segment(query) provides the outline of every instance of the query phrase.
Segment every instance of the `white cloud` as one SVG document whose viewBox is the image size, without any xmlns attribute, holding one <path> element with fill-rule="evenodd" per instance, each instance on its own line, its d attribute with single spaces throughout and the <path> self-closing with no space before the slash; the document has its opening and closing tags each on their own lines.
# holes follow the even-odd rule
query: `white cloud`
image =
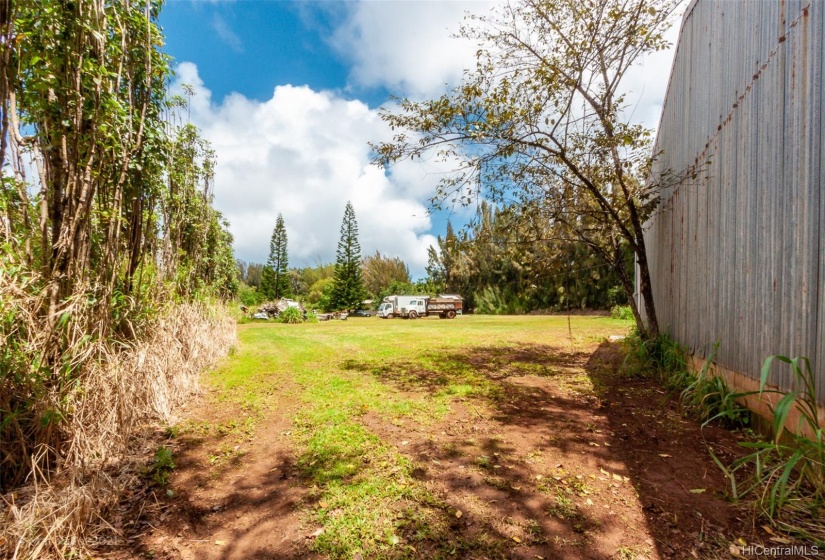
<svg viewBox="0 0 825 560">
<path fill-rule="evenodd" d="M 678 42 L 681 18 L 685 6 L 683 4 L 674 16 L 675 23 L 665 34 L 666 40 L 671 44 L 671 48 L 650 54 L 638 61 L 626 74 L 622 84 L 622 90 L 627 93 L 626 102 L 628 106 L 626 111 L 632 116 L 632 121 L 644 124 L 645 127 L 656 129 L 658 126 L 666 92 L 675 51 Z"/>
<path fill-rule="evenodd" d="M 358 223 L 362 254 L 380 253 L 404 258 L 414 275 L 423 275 L 428 245 L 435 244 L 426 207 L 420 200 L 432 194 L 438 176 L 415 170 L 415 164 L 407 164 L 390 174 L 370 164 L 368 142 L 388 137 L 390 131 L 374 111 L 361 102 L 343 99 L 330 92 L 317 92 L 307 87 L 277 86 L 270 100 L 259 102 L 234 93 L 218 105 L 211 103 L 211 94 L 198 75 L 195 64 L 183 63 L 178 67 L 173 92 L 179 91 L 180 84 L 189 83 L 197 90 L 191 102 L 191 118 L 216 150 L 218 161 L 215 183 L 215 205 L 230 220 L 237 256 L 260 263 L 268 258 L 269 240 L 278 212 L 283 214 L 288 234 L 291 265 L 305 265 L 334 260 L 345 203 L 352 200 Z"/>
<path fill-rule="evenodd" d="M 430 2 L 372 0 L 348 3 L 349 12 L 331 39 L 332 44 L 352 65 L 350 76 L 351 85 L 362 87 L 384 87 L 396 95 L 420 99 L 439 96 L 445 92 L 445 83 L 454 85 L 460 82 L 464 69 L 474 69 L 477 46 L 466 40 L 451 37 L 457 32 L 466 12 L 478 15 L 488 14 L 501 1 L 495 0 L 461 0 Z M 666 35 L 675 48 L 652 54 L 639 61 L 627 74 L 623 82 L 633 120 L 652 128 L 657 128 L 678 35 L 682 6 L 674 18 L 677 22 Z"/>
<path fill-rule="evenodd" d="M 365 1 L 349 4 L 350 11 L 331 39 L 332 45 L 352 63 L 350 78 L 354 85 L 362 87 L 385 87 L 398 94 L 417 98 L 437 96 L 445 92 L 445 83 L 455 84 L 460 80 L 464 68 L 474 68 L 477 46 L 466 40 L 450 37 L 457 32 L 466 12 L 487 13 L 496 2 L 489 0 L 461 1 L 463 0 L 433 2 L 397 1 Z"/>
<path fill-rule="evenodd" d="M 289 85 L 276 86 L 270 99 L 262 103 L 234 93 L 216 104 L 193 63 L 181 63 L 173 90 L 188 82 L 197 92 L 191 103 L 192 121 L 200 127 L 217 152 L 216 205 L 231 222 L 238 257 L 263 262 L 268 254 L 268 241 L 278 213 L 283 213 L 287 227 L 291 264 L 302 265 L 333 261 L 346 200 L 352 200 L 359 224 L 362 255 L 377 251 L 405 259 L 414 275 L 423 275 L 428 245 L 435 244 L 426 202 L 434 194 L 436 184 L 452 166 L 434 161 L 398 163 L 387 173 L 371 164 L 367 143 L 389 138 L 391 133 L 376 112 L 360 101 L 347 100 L 334 93 Z M 431 97 L 444 93 L 444 82 L 458 83 L 464 69 L 474 65 L 475 47 L 452 37 L 467 10 L 479 13 L 491 9 L 493 2 L 480 0 L 472 2 L 398 2 L 376 1 L 347 4 L 348 13 L 331 42 L 351 59 L 350 85 L 361 88 L 384 87 L 402 96 Z M 628 74 L 625 86 L 635 121 L 657 127 L 673 54 L 672 49 L 646 58 Z M 672 44 L 678 39 L 678 24 L 669 35 Z"/>
</svg>

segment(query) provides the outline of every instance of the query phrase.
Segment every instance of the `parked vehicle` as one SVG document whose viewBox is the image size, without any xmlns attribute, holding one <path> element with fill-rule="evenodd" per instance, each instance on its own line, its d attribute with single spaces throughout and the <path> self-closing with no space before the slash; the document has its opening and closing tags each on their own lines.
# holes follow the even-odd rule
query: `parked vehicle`
<svg viewBox="0 0 825 560">
<path fill-rule="evenodd" d="M 376 314 L 379 317 L 387 319 L 397 317 L 413 319 L 437 314 L 440 318 L 454 319 L 462 310 L 463 300 L 456 296 L 440 296 L 436 298 L 418 295 L 414 296 L 397 295 L 385 297 Z"/>
</svg>

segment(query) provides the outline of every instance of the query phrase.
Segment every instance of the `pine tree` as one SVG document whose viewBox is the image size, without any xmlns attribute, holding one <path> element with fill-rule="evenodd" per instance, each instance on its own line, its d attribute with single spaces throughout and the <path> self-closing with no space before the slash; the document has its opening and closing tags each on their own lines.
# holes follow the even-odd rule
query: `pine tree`
<svg viewBox="0 0 825 560">
<path fill-rule="evenodd" d="M 341 237 L 338 245 L 332 292 L 330 299 L 330 308 L 334 310 L 348 310 L 357 308 L 365 297 L 365 291 L 363 285 L 361 266 L 360 246 L 358 240 L 358 230 L 353 207 L 349 201 L 346 207 L 341 229 Z"/>
<path fill-rule="evenodd" d="M 270 256 L 262 273 L 261 286 L 260 290 L 267 299 L 275 300 L 293 295 L 289 278 L 287 247 L 287 235 L 282 215 L 279 213 L 270 243 Z"/>
</svg>

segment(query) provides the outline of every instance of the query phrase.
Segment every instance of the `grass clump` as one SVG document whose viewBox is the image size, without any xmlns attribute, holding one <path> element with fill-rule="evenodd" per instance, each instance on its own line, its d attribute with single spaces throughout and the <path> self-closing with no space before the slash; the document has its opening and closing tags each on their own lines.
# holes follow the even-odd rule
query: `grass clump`
<svg viewBox="0 0 825 560">
<path fill-rule="evenodd" d="M 277 321 L 280 323 L 291 324 L 299 324 L 304 322 L 303 312 L 299 309 L 295 307 L 289 307 L 278 315 Z"/>
<path fill-rule="evenodd" d="M 738 404 L 725 379 L 715 373 L 715 358 L 718 348 L 718 343 L 697 373 L 690 370 L 688 352 L 666 332 L 656 338 L 648 340 L 642 339 L 637 330 L 625 339 L 625 346 L 627 353 L 623 366 L 623 371 L 630 376 L 659 381 L 672 394 L 678 394 L 682 412 L 687 416 L 706 423 L 716 421 L 730 427 L 739 427 L 749 424 L 749 411 Z"/>
<path fill-rule="evenodd" d="M 775 355 L 766 359 L 761 370 L 759 391 L 733 394 L 731 398 L 774 393 L 781 396 L 776 404 L 771 407 L 774 437 L 772 441 L 745 442 L 740 445 L 753 451 L 726 467 L 714 456 L 714 460 L 726 474 L 731 485 L 732 496 L 735 500 L 751 495 L 759 513 L 782 531 L 813 541 L 820 546 L 825 544 L 825 447 L 823 440 L 823 427 L 818 416 L 815 381 L 809 360 L 803 357 L 791 358 Z M 766 389 L 772 366 L 776 361 L 789 366 L 793 375 L 795 388 L 789 392 Z M 796 426 L 788 426 L 789 416 L 794 409 L 800 414 Z"/>
</svg>

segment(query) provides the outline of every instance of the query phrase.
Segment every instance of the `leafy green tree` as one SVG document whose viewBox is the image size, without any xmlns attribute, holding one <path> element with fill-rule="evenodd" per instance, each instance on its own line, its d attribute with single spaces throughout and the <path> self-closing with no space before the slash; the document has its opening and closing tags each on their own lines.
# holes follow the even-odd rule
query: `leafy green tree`
<svg viewBox="0 0 825 560">
<path fill-rule="evenodd" d="M 276 300 L 281 298 L 290 297 L 293 293 L 288 264 L 287 241 L 287 235 L 282 215 L 279 213 L 276 221 L 276 225 L 273 231 L 270 243 L 270 255 L 262 273 L 261 286 L 261 291 L 267 298 Z"/>
<path fill-rule="evenodd" d="M 329 304 L 330 308 L 334 310 L 347 310 L 357 308 L 365 298 L 366 294 L 363 284 L 361 266 L 360 245 L 358 239 L 358 228 L 352 203 L 348 202 L 345 211 L 341 227 L 341 235 L 338 245 L 334 276 L 334 281 Z"/>
<path fill-rule="evenodd" d="M 312 307 L 318 309 L 325 311 L 329 311 L 332 309 L 330 305 L 330 300 L 334 284 L 334 278 L 330 276 L 321 279 L 314 283 L 309 289 L 305 299 L 306 303 Z"/>
<path fill-rule="evenodd" d="M 566 233 L 591 247 L 621 278 L 640 331 L 646 337 L 657 337 L 659 330 L 650 280 L 643 225 L 656 206 L 660 185 L 648 184 L 652 131 L 633 122 L 622 87 L 625 74 L 640 57 L 668 46 L 663 36 L 679 0 L 519 0 L 501 5 L 488 16 L 470 17 L 460 34 L 480 42 L 475 70 L 465 74 L 464 82 L 440 98 L 421 102 L 402 100 L 397 108 L 382 110 L 382 118 L 397 132 L 392 141 L 373 146 L 378 164 L 387 165 L 399 160 L 434 156 L 444 161 L 459 161 L 454 174 L 444 177 L 435 196 L 436 201 L 453 200 L 469 204 L 481 196 L 493 201 L 516 201 L 521 208 L 540 208 L 547 219 L 566 224 Z M 648 319 L 645 325 L 632 299 L 633 287 L 621 258 L 623 244 L 635 254 L 640 274 L 639 289 Z"/>
</svg>

